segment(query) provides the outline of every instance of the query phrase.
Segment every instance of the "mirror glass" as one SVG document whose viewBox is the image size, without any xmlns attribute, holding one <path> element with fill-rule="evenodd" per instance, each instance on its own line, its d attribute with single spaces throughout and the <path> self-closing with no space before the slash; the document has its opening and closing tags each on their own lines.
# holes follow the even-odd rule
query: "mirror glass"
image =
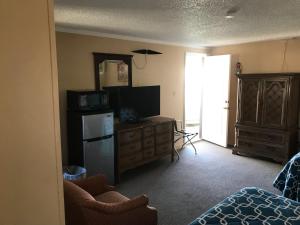
<svg viewBox="0 0 300 225">
<path fill-rule="evenodd" d="M 100 89 L 103 89 L 103 87 L 120 86 L 128 86 L 128 66 L 124 61 L 120 60 L 106 60 L 101 63 L 99 63 L 99 73 L 100 85 Z"/>
<path fill-rule="evenodd" d="M 132 55 L 118 54 L 105 53 L 101 53 L 93 52 L 94 59 L 95 79 L 95 90 L 102 90 L 106 87 L 120 87 L 125 86 L 132 87 Z"/>
</svg>

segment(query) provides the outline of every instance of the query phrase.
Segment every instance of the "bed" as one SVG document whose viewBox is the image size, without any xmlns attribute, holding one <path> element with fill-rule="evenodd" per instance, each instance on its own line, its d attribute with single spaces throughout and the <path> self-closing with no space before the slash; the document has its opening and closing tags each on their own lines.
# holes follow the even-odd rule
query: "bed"
<svg viewBox="0 0 300 225">
<path fill-rule="evenodd" d="M 190 225 L 300 225 L 300 203 L 284 197 L 277 195 L 271 193 L 261 189 L 252 187 L 242 189 L 238 192 L 228 197 L 224 200 L 193 221 Z"/>
<path fill-rule="evenodd" d="M 287 198 L 300 202 L 300 153 L 298 153 L 286 164 L 282 170 L 277 176 L 273 183 L 273 186 L 282 192 L 282 195 Z"/>
</svg>

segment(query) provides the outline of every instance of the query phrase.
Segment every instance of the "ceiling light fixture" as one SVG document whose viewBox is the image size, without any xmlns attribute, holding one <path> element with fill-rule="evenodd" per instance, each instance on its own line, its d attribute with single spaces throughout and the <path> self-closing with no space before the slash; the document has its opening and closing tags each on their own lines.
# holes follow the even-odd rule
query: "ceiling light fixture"
<svg viewBox="0 0 300 225">
<path fill-rule="evenodd" d="M 227 15 L 226 14 L 225 19 L 233 19 L 235 17 L 232 15 Z"/>
<path fill-rule="evenodd" d="M 235 6 L 231 8 L 226 12 L 226 14 L 225 18 L 228 19 L 232 19 L 236 16 L 233 15 L 235 14 L 241 9 L 237 6 Z"/>
</svg>

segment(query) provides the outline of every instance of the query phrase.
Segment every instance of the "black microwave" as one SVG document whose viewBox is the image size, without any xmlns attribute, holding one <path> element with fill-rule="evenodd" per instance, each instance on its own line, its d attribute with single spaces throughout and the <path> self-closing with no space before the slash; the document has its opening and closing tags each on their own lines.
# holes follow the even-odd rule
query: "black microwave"
<svg viewBox="0 0 300 225">
<path fill-rule="evenodd" d="M 105 91 L 80 91 L 68 90 L 67 93 L 67 104 L 68 110 L 75 111 L 82 111 L 99 110 L 109 108 L 109 97 L 107 92 Z"/>
</svg>

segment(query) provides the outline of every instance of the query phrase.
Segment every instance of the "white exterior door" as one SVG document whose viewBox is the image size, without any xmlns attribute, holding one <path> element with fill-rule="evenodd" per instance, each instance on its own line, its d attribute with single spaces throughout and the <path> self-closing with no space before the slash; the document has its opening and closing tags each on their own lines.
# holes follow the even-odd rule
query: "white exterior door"
<svg viewBox="0 0 300 225">
<path fill-rule="evenodd" d="M 222 146 L 227 147 L 228 127 L 229 103 L 230 79 L 231 55 L 221 55 L 219 56 L 210 56 L 205 58 L 205 71 L 203 79 L 202 106 L 202 130 L 201 134 L 203 139 L 208 141 Z"/>
</svg>

